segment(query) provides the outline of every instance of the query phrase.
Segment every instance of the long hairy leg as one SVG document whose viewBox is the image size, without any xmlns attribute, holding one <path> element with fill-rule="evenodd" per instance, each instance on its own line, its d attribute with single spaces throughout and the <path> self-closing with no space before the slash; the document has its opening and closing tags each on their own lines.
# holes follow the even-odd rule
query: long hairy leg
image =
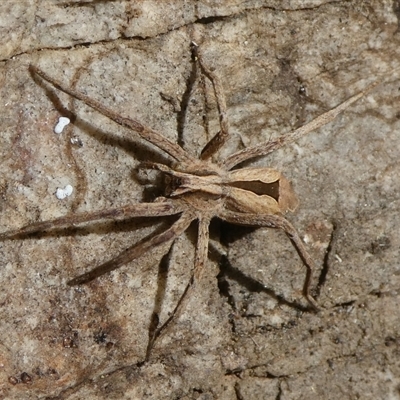
<svg viewBox="0 0 400 400">
<path fill-rule="evenodd" d="M 184 163 L 192 163 L 197 161 L 197 159 L 193 157 L 177 144 L 170 141 L 159 133 L 131 118 L 122 116 L 118 113 L 103 105 L 99 102 L 79 91 L 65 86 L 57 80 L 53 78 L 36 66 L 30 65 L 30 69 L 31 71 L 50 83 L 56 88 L 71 96 L 81 101 L 90 107 L 122 126 L 130 129 L 136 132 L 140 137 L 156 146 L 177 160 Z"/>
<path fill-rule="evenodd" d="M 167 328 L 171 325 L 172 320 L 179 318 L 186 306 L 192 294 L 196 289 L 203 275 L 205 265 L 207 261 L 208 257 L 209 227 L 210 220 L 207 218 L 203 219 L 199 217 L 198 226 L 198 235 L 195 254 L 194 267 L 191 277 L 188 283 L 175 308 L 170 316 L 160 328 L 156 331 L 151 344 L 147 347 L 150 351 L 156 340 L 167 332 Z M 148 350 L 148 357 L 150 353 Z"/>
<path fill-rule="evenodd" d="M 87 212 L 73 215 L 69 215 L 51 220 L 32 223 L 20 228 L 0 233 L 0 241 L 26 236 L 34 233 L 57 229 L 66 228 L 84 223 L 98 220 L 113 219 L 121 219 L 137 217 L 153 217 L 173 215 L 182 212 L 182 209 L 177 202 L 171 201 L 162 201 L 164 202 L 145 203 L 141 203 L 93 212 Z"/>
<path fill-rule="evenodd" d="M 219 213 L 218 217 L 225 221 L 235 224 L 257 227 L 267 227 L 280 229 L 285 232 L 292 242 L 307 269 L 305 280 L 303 286 L 303 295 L 314 310 L 319 310 L 320 308 L 310 293 L 310 288 L 313 272 L 316 268 L 315 264 L 305 247 L 301 239 L 293 225 L 283 217 L 279 215 L 267 214 L 245 214 L 224 210 Z"/>
<path fill-rule="evenodd" d="M 220 166 L 229 170 L 240 163 L 259 156 L 264 156 L 280 148 L 297 140 L 301 137 L 327 124 L 332 121 L 352 104 L 358 100 L 380 83 L 381 82 L 376 82 L 361 92 L 351 97 L 336 107 L 325 113 L 299 128 L 285 135 L 280 137 L 275 140 L 264 142 L 237 152 L 231 155 L 221 162 Z"/>
<path fill-rule="evenodd" d="M 77 277 L 67 283 L 71 286 L 87 283 L 104 274 L 112 271 L 128 263 L 144 254 L 151 249 L 159 246 L 165 243 L 172 241 L 183 233 L 187 229 L 194 218 L 190 213 L 183 213 L 177 221 L 167 230 L 144 241 L 137 243 L 126 249 L 116 257 L 98 266 L 92 270 Z"/>
<path fill-rule="evenodd" d="M 229 124 L 227 116 L 227 109 L 225 97 L 220 79 L 204 62 L 201 53 L 198 49 L 197 44 L 193 43 L 193 49 L 202 69 L 207 77 L 209 78 L 213 86 L 216 99 L 219 116 L 220 130 L 204 147 L 201 152 L 200 159 L 205 160 L 211 158 L 225 143 L 229 136 Z"/>
</svg>

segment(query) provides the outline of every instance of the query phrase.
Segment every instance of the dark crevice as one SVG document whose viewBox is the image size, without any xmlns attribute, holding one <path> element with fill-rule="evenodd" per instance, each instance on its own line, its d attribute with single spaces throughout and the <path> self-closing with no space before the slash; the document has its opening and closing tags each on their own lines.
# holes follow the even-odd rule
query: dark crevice
<svg viewBox="0 0 400 400">
<path fill-rule="evenodd" d="M 240 374 L 242 373 L 244 369 L 240 367 L 233 369 L 227 369 L 225 372 L 225 376 L 232 376 L 232 375 L 237 377 L 240 378 Z"/>
<path fill-rule="evenodd" d="M 352 300 L 350 301 L 349 301 L 341 303 L 335 304 L 335 306 L 333 307 L 340 308 L 348 308 L 352 306 L 356 303 L 356 300 Z"/>
<path fill-rule="evenodd" d="M 77 7 L 75 8 L 82 7 L 89 7 L 93 6 L 97 4 L 101 4 L 116 3 L 121 1 L 119 0 L 83 0 L 79 0 L 77 1 L 67 1 L 56 4 L 56 6 L 64 8 L 70 8 Z"/>
<path fill-rule="evenodd" d="M 320 273 L 316 290 L 316 297 L 319 297 L 321 292 L 321 288 L 325 285 L 329 271 L 330 259 L 331 256 L 334 252 L 336 246 L 335 245 L 337 241 L 338 231 L 338 224 L 334 221 L 332 222 L 333 228 L 331 234 L 329 243 L 326 250 L 323 260 L 323 266 Z"/>
<path fill-rule="evenodd" d="M 215 22 L 223 21 L 231 18 L 233 16 L 231 15 L 227 16 L 213 16 L 200 18 L 195 21 L 195 23 L 201 24 L 205 25 L 214 23 Z"/>
<path fill-rule="evenodd" d="M 240 388 L 240 386 L 238 382 L 235 382 L 234 388 L 235 394 L 237 400 L 244 400 L 244 398 L 241 393 Z"/>
<path fill-rule="evenodd" d="M 283 392 L 282 388 L 281 383 L 279 380 L 278 390 L 275 400 L 281 400 L 282 398 Z"/>
</svg>

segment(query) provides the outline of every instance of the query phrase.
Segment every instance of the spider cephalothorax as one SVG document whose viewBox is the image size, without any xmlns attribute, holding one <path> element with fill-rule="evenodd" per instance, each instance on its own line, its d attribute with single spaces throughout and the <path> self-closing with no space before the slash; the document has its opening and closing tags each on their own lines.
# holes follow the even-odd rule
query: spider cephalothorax
<svg viewBox="0 0 400 400">
<path fill-rule="evenodd" d="M 152 129 L 131 118 L 124 117 L 95 100 L 76 90 L 66 87 L 37 67 L 31 66 L 31 71 L 50 83 L 58 89 L 78 99 L 122 126 L 135 131 L 143 139 L 157 147 L 172 159 L 171 166 L 154 163 L 145 163 L 141 167 L 159 170 L 168 177 L 165 197 L 161 197 L 150 203 L 139 203 L 89 213 L 75 214 L 53 220 L 34 223 L 18 229 L 1 233 L 0 240 L 22 237 L 34 232 L 65 227 L 97 220 L 176 215 L 177 219 L 168 229 L 141 242 L 134 244 L 114 258 L 71 280 L 70 285 L 86 283 L 139 257 L 151 249 L 162 244 L 171 243 L 188 228 L 192 221 L 198 220 L 198 237 L 196 246 L 195 263 L 190 280 L 175 309 L 171 316 L 157 331 L 153 336 L 153 342 L 160 334 L 173 318 L 180 314 L 190 291 L 194 290 L 202 275 L 207 258 L 210 220 L 215 217 L 234 224 L 282 229 L 289 237 L 296 248 L 307 270 L 303 288 L 303 294 L 312 308 L 317 309 L 317 304 L 310 294 L 310 283 L 314 264 L 296 230 L 283 216 L 286 211 L 294 211 L 299 203 L 288 180 L 277 170 L 270 168 L 236 168 L 243 162 L 253 158 L 265 155 L 332 121 L 337 115 L 363 96 L 373 85 L 366 90 L 350 98 L 338 106 L 292 132 L 280 137 L 237 152 L 223 160 L 215 163 L 210 160 L 225 143 L 229 136 L 226 105 L 220 80 L 204 63 L 194 44 L 195 60 L 200 62 L 202 71 L 212 82 L 218 107 L 221 130 L 205 146 L 199 158 L 193 156 L 177 144 L 170 141 Z"/>
</svg>

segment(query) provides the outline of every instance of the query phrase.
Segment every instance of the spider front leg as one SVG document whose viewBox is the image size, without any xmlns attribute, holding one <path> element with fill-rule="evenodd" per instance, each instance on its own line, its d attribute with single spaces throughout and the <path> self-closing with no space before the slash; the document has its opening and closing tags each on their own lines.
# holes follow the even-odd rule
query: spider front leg
<svg viewBox="0 0 400 400">
<path fill-rule="evenodd" d="M 110 209 L 91 212 L 87 212 L 73 215 L 69 215 L 51 220 L 32 223 L 18 229 L 7 231 L 0 233 L 0 241 L 22 237 L 32 234 L 49 230 L 66 228 L 82 224 L 83 223 L 109 219 L 124 219 L 136 217 L 153 217 L 173 215 L 182 212 L 182 208 L 175 202 L 171 201 L 162 201 L 151 203 L 141 203 Z"/>
<path fill-rule="evenodd" d="M 191 293 L 195 291 L 202 278 L 204 270 L 208 257 L 209 227 L 210 222 L 209 218 L 202 218 L 200 217 L 198 221 L 198 235 L 195 253 L 194 268 L 192 274 L 188 283 L 175 308 L 169 317 L 162 326 L 157 329 L 148 348 L 149 348 L 148 355 L 151 349 L 154 345 L 155 341 L 167 332 L 167 328 L 171 325 L 172 320 L 179 318 L 191 297 Z"/>
<path fill-rule="evenodd" d="M 282 229 L 288 236 L 292 242 L 307 269 L 306 277 L 303 286 L 303 294 L 306 299 L 312 308 L 316 311 L 320 310 L 320 308 L 310 293 L 310 288 L 313 272 L 316 268 L 315 264 L 305 247 L 301 239 L 293 225 L 283 217 L 279 215 L 269 214 L 248 214 L 235 212 L 224 210 L 218 214 L 218 217 L 229 223 L 257 227 L 266 227 Z"/>
<path fill-rule="evenodd" d="M 225 143 L 229 136 L 229 123 L 227 117 L 227 109 L 225 97 L 221 81 L 217 75 L 207 67 L 203 60 L 202 54 L 198 49 L 198 45 L 193 42 L 193 50 L 202 70 L 203 70 L 205 74 L 210 80 L 213 86 L 216 99 L 219 116 L 220 126 L 220 130 L 204 147 L 201 152 L 200 159 L 206 160 L 212 157 Z"/>
<path fill-rule="evenodd" d="M 138 121 L 132 118 L 122 116 L 116 112 L 81 92 L 63 85 L 57 80 L 53 78 L 36 66 L 30 65 L 30 71 L 35 74 L 36 74 L 59 90 L 81 101 L 87 105 L 115 122 L 121 126 L 128 128 L 136 132 L 143 139 L 151 143 L 180 162 L 185 163 L 194 163 L 198 160 L 189 154 L 177 144 L 172 142 L 157 132 Z"/>
</svg>

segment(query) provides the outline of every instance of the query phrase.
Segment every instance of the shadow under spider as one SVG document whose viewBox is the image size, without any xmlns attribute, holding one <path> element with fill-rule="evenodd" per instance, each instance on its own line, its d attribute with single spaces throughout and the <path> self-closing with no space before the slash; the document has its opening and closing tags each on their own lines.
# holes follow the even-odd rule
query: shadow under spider
<svg viewBox="0 0 400 400">
<path fill-rule="evenodd" d="M 197 238 L 193 270 L 189 281 L 170 317 L 161 326 L 158 320 L 159 307 L 156 302 L 151 323 L 146 359 L 148 358 L 155 341 L 167 332 L 172 320 L 180 316 L 192 293 L 196 290 L 203 275 L 208 255 L 209 229 L 210 221 L 215 217 L 229 223 L 248 226 L 276 228 L 284 231 L 291 240 L 307 270 L 303 286 L 303 294 L 309 304 L 309 310 L 319 310 L 318 305 L 310 294 L 310 286 L 315 265 L 293 225 L 282 216 L 288 211 L 295 211 L 298 201 L 288 180 L 278 171 L 271 168 L 243 168 L 233 169 L 244 162 L 257 157 L 264 156 L 328 123 L 375 86 L 374 84 L 303 126 L 278 138 L 236 152 L 225 159 L 215 162 L 211 161 L 229 137 L 229 127 L 225 99 L 220 79 L 205 63 L 197 45 L 193 43 L 193 62 L 198 63 L 200 71 L 212 82 L 219 115 L 220 129 L 203 149 L 199 157 L 193 156 L 176 143 L 172 142 L 154 130 L 129 117 L 125 117 L 75 89 L 67 87 L 34 65 L 30 66 L 31 73 L 50 83 L 53 87 L 79 100 L 123 127 L 133 130 L 143 139 L 157 148 L 173 161 L 169 163 L 144 162 L 140 167 L 160 171 L 166 178 L 165 194 L 151 202 L 129 204 L 121 207 L 65 216 L 53 220 L 33 223 L 18 229 L 0 233 L 0 241 L 25 236 L 37 232 L 65 228 L 89 222 L 108 220 L 120 220 L 141 217 L 151 217 L 176 216 L 176 220 L 165 229 L 132 245 L 112 259 L 69 281 L 69 285 L 84 284 L 104 274 L 114 270 L 136 259 L 157 246 L 170 243 L 169 249 L 175 239 L 186 231 L 193 221 L 197 221 Z M 159 267 L 159 297 L 165 289 L 160 282 L 165 276 L 164 263 L 168 260 L 169 252 Z M 263 288 L 272 296 L 273 291 Z M 241 277 L 241 282 L 247 282 Z"/>
</svg>

